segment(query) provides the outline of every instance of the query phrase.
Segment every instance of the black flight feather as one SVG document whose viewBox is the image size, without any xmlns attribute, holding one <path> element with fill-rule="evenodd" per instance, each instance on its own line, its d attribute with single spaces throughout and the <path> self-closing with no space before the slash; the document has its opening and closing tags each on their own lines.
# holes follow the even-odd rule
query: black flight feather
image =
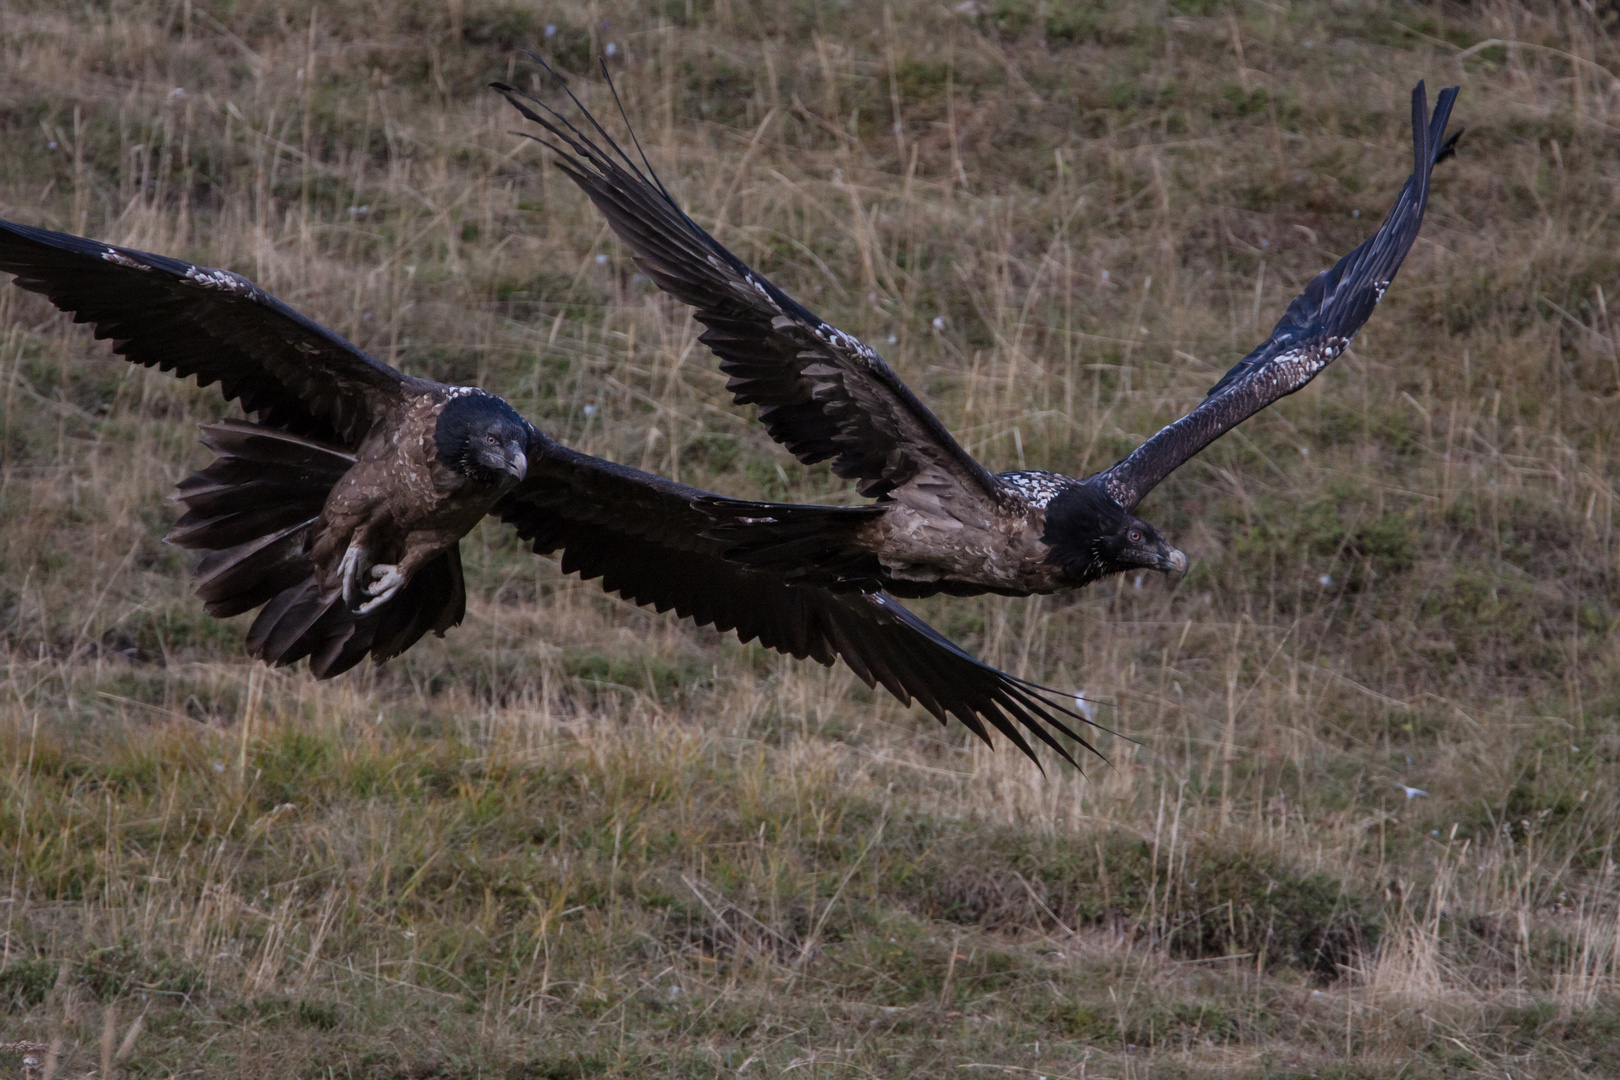
<svg viewBox="0 0 1620 1080">
<path fill-rule="evenodd" d="M 751 570 L 726 559 L 727 541 L 704 536 L 712 508 L 722 497 L 568 449 L 536 431 L 528 451 L 528 478 L 492 512 L 512 525 L 540 554 L 560 553 L 563 571 L 601 580 L 603 588 L 637 604 L 675 613 L 772 649 L 827 664 L 840 657 L 869 687 L 880 683 L 904 703 L 916 701 L 942 722 L 954 715 L 988 743 L 985 720 L 1034 759 L 1026 732 L 1072 761 L 1059 736 L 1093 749 L 1063 718 L 1092 723 L 1070 706 L 1074 697 L 1007 674 L 972 657 L 884 593 L 791 586 L 782 573 Z"/>
<path fill-rule="evenodd" d="M 638 266 L 662 289 L 694 308 L 694 317 L 707 328 L 700 338 L 718 357 L 736 403 L 755 405 L 771 436 L 807 465 L 830 459 L 834 474 L 856 481 L 862 495 L 878 498 L 926 473 L 947 474 L 957 485 L 994 497 L 997 483 L 868 345 L 821 320 L 724 247 L 680 209 L 661 182 L 643 173 L 559 78 L 559 82 L 607 149 L 547 104 L 502 83 L 491 84 L 524 116 L 552 137 L 529 136 L 556 152 L 560 168 L 584 191 L 631 250 Z"/>
<path fill-rule="evenodd" d="M 405 377 L 236 274 L 66 234 L 0 221 L 0 271 L 13 273 L 17 286 L 43 295 L 77 322 L 93 324 L 96 338 L 113 339 L 113 350 L 136 364 L 195 378 L 202 387 L 218 382 L 224 395 L 267 425 L 353 448 L 367 431 L 379 401 L 395 392 Z"/>
<path fill-rule="evenodd" d="M 1428 114 L 1425 87 L 1420 81 L 1411 94 L 1414 169 L 1378 231 L 1331 267 L 1316 276 L 1286 310 L 1266 341 L 1232 367 L 1209 391 L 1203 404 L 1168 426 L 1098 477 L 1117 504 L 1131 509 L 1166 476 L 1227 431 L 1275 401 L 1302 388 L 1343 352 L 1382 298 L 1417 237 L 1426 209 L 1433 166 L 1454 152 L 1456 137 L 1443 139 L 1458 88 L 1442 90 L 1432 117 Z"/>
<path fill-rule="evenodd" d="M 277 665 L 308 658 L 315 676 L 335 676 L 370 655 L 380 661 L 408 649 L 428 631 L 442 633 L 463 618 L 465 593 L 458 548 L 451 547 L 420 569 L 389 602 L 362 616 L 317 583 L 310 540 L 330 492 L 355 461 L 354 450 L 393 405 L 438 385 L 403 377 L 233 273 L 0 221 L 0 268 L 94 329 L 130 361 L 214 384 L 257 420 L 227 420 L 204 428 L 217 460 L 179 486 L 178 499 L 188 507 L 171 539 L 203 553 L 197 588 L 209 611 L 221 617 L 259 609 L 246 637 L 247 652 Z M 1033 758 L 1033 738 L 1073 762 L 1061 738 L 1090 747 L 1064 719 L 1082 720 L 1067 696 L 997 670 L 971 657 L 884 594 L 792 587 L 782 574 L 751 571 L 724 558 L 724 542 L 702 536 L 711 516 L 692 504 L 711 495 L 567 450 L 535 432 L 528 480 L 495 508 L 542 552 L 561 551 L 564 570 L 592 577 L 636 603 L 677 613 L 783 652 L 829 664 L 842 657 L 869 686 L 880 683 L 904 702 L 916 701 L 942 721 L 955 715 L 983 740 L 993 727 Z"/>
</svg>

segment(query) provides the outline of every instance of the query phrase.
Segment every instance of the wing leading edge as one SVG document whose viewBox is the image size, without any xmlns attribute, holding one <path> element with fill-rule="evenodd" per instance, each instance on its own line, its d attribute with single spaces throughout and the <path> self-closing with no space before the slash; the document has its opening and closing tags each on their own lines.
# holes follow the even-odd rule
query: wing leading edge
<svg viewBox="0 0 1620 1080">
<path fill-rule="evenodd" d="M 1211 388 L 1204 401 L 1099 476 L 1112 499 L 1130 510 L 1164 478 L 1227 431 L 1279 399 L 1300 390 L 1342 353 L 1382 298 L 1418 235 L 1426 208 L 1433 166 L 1450 154 L 1456 138 L 1444 140 L 1444 133 L 1458 90 L 1454 87 L 1441 91 L 1432 118 L 1428 113 L 1424 82 L 1418 82 L 1411 97 L 1414 170 L 1376 234 L 1317 276 L 1290 305 L 1267 339 L 1235 365 Z"/>
</svg>

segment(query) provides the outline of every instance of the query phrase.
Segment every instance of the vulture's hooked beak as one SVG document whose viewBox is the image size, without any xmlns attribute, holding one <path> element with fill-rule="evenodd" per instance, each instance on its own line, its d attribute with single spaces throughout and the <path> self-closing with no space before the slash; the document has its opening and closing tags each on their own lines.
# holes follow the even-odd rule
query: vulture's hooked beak
<svg viewBox="0 0 1620 1080">
<path fill-rule="evenodd" d="M 512 447 L 506 461 L 506 471 L 519 482 L 523 481 L 526 476 L 528 465 L 526 456 L 520 448 Z"/>
<path fill-rule="evenodd" d="M 1182 551 L 1166 545 L 1166 550 L 1160 554 L 1159 562 L 1156 568 L 1167 573 L 1173 572 L 1180 576 L 1184 576 L 1188 569 L 1188 559 Z"/>
</svg>

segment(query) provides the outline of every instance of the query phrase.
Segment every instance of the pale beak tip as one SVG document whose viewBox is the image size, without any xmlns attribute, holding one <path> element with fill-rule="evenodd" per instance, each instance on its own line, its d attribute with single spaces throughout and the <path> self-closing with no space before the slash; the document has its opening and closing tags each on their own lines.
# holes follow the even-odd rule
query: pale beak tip
<svg viewBox="0 0 1620 1080">
<path fill-rule="evenodd" d="M 514 458 L 508 462 L 508 470 L 519 483 L 525 479 L 528 463 L 526 457 L 521 451 L 517 451 Z"/>
<path fill-rule="evenodd" d="M 1184 576 L 1187 572 L 1189 563 L 1186 555 L 1178 549 L 1171 549 L 1167 556 L 1169 568 L 1179 575 Z"/>
</svg>

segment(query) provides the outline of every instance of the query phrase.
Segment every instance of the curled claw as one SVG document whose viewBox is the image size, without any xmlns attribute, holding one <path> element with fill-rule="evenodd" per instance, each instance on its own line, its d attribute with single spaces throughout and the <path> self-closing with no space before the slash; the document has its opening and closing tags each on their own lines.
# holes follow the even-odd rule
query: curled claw
<svg viewBox="0 0 1620 1080">
<path fill-rule="evenodd" d="M 370 613 L 393 598 L 407 581 L 396 564 L 381 564 L 372 567 L 370 572 L 373 582 L 364 588 L 364 594 L 372 598 L 354 610 L 361 615 Z"/>
<path fill-rule="evenodd" d="M 365 560 L 365 550 L 359 546 L 351 545 L 345 552 L 338 568 L 338 572 L 342 585 L 342 595 L 346 605 L 353 611 L 361 593 L 361 587 L 357 581 L 362 575 L 362 565 Z"/>
</svg>

